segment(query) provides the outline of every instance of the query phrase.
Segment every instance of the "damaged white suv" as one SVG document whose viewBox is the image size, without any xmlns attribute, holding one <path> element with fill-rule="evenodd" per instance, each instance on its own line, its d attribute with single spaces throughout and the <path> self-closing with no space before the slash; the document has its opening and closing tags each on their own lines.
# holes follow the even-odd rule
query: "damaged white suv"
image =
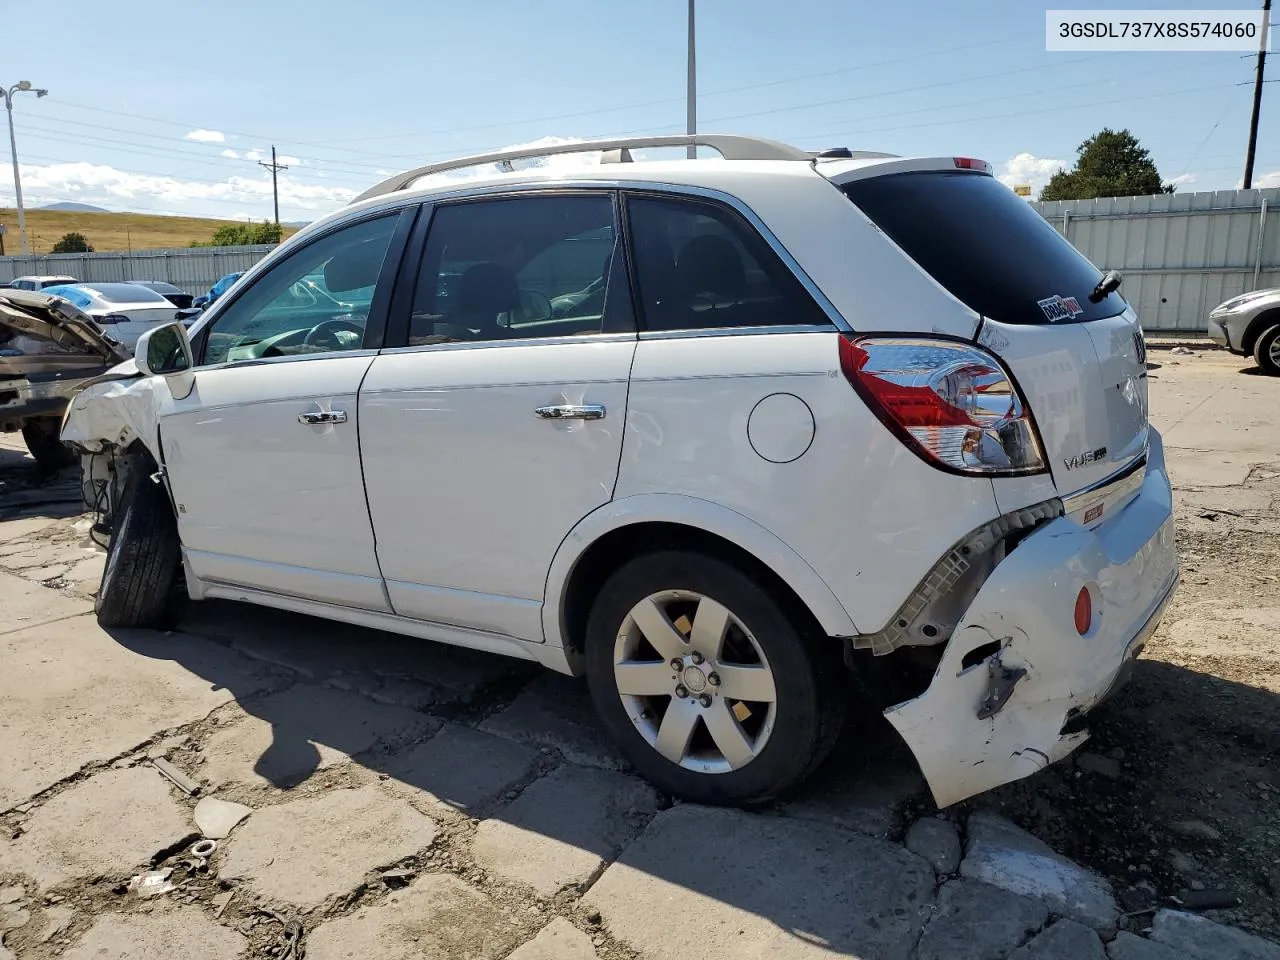
<svg viewBox="0 0 1280 960">
<path fill-rule="evenodd" d="M 776 796 L 813 771 L 834 741 L 850 697 L 885 697 L 885 714 L 913 751 L 942 806 L 1058 761 L 1086 738 L 1085 715 L 1111 691 L 1158 624 L 1178 579 L 1170 492 L 1160 436 L 1148 426 L 1145 351 L 1139 321 L 1116 287 L 976 160 L 829 151 L 817 156 L 769 140 L 704 136 L 720 159 L 635 161 L 631 150 L 687 145 L 688 137 L 582 144 L 436 164 L 395 177 L 293 237 L 243 277 L 190 332 L 177 323 L 143 335 L 135 360 L 76 397 L 61 436 L 85 453 L 113 534 L 97 609 L 104 625 L 146 626 L 161 620 L 180 565 L 190 597 L 243 600 L 532 660 L 587 679 L 602 720 L 636 768 L 664 789 L 699 802 L 750 803 Z M 567 151 L 599 153 L 598 166 L 517 169 L 514 160 Z M 906 689 L 848 684 L 848 670 L 906 680 Z M 432 175 L 491 163 L 492 174 L 462 181 Z"/>
</svg>

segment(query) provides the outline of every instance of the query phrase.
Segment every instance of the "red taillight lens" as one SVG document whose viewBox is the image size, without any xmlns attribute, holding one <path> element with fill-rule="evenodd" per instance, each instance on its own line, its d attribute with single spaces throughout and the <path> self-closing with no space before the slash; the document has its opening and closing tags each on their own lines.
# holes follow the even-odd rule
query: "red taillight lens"
<svg viewBox="0 0 1280 960">
<path fill-rule="evenodd" d="M 1092 597 L 1090 591 L 1086 587 L 1081 589 L 1075 601 L 1074 622 L 1078 633 L 1083 636 L 1089 632 L 1092 626 L 1093 616 Z"/>
<path fill-rule="evenodd" d="M 956 168 L 975 170 L 985 173 L 990 173 L 991 169 L 990 164 L 983 160 L 974 158 L 962 157 L 954 157 L 953 161 Z"/>
<path fill-rule="evenodd" d="M 924 339 L 841 338 L 840 357 L 843 372 L 873 411 L 928 463 L 958 472 L 989 475 L 1038 473 L 1046 468 L 1031 416 L 998 360 L 981 348 L 967 343 Z"/>
</svg>

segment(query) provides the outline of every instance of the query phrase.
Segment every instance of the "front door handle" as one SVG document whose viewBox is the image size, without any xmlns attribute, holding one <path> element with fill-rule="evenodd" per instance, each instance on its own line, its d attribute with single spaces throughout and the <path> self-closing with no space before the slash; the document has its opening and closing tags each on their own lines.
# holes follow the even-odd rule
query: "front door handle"
<svg viewBox="0 0 1280 960">
<path fill-rule="evenodd" d="M 331 411 L 324 411 L 299 414 L 298 421 L 303 424 L 311 425 L 344 423 L 347 419 L 346 411 L 335 410 Z"/>
<path fill-rule="evenodd" d="M 535 412 L 539 418 L 559 420 L 566 419 L 591 420 L 599 420 L 605 418 L 606 408 L 601 404 L 592 404 L 588 405 L 554 405 L 538 407 Z"/>
</svg>

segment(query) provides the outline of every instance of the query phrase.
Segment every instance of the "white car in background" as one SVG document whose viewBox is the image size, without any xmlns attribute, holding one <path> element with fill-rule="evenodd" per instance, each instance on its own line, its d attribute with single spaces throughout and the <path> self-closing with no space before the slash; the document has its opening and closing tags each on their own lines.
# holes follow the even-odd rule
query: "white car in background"
<svg viewBox="0 0 1280 960">
<path fill-rule="evenodd" d="M 783 144 L 745 137 L 699 136 L 572 144 L 430 165 L 392 178 L 292 237 L 243 276 L 190 330 L 171 323 L 142 335 L 134 361 L 76 396 L 60 436 L 88 456 L 86 482 L 106 493 L 112 537 L 96 608 L 104 626 L 160 625 L 181 566 L 190 597 L 242 600 L 521 658 L 586 678 L 602 721 L 635 767 L 664 790 L 701 803 L 757 803 L 803 780 L 830 751 L 852 698 L 875 700 L 917 758 L 938 804 L 947 805 L 1055 763 L 1087 739 L 1087 713 L 1113 691 L 1160 621 L 1178 580 L 1171 492 L 1160 436 L 1148 423 L 1145 341 L 1116 273 L 1103 274 L 977 160 L 831 151 L 817 156 Z M 554 153 L 599 152 L 599 166 L 534 169 L 418 184 L 432 173 Z M 719 150 L 722 160 L 632 161 L 632 150 L 696 144 Z"/>
<path fill-rule="evenodd" d="M 41 291 L 48 287 L 57 285 L 74 284 L 79 282 L 76 278 L 63 275 L 45 275 L 41 276 L 26 276 L 18 277 L 9 283 L 10 288 L 29 291 Z"/>
<path fill-rule="evenodd" d="M 89 316 L 106 334 L 132 351 L 143 333 L 174 321 L 178 312 L 176 306 L 160 293 L 139 284 L 120 282 L 86 282 L 72 284 L 47 286 L 41 291 L 45 294 L 64 297 Z"/>
</svg>

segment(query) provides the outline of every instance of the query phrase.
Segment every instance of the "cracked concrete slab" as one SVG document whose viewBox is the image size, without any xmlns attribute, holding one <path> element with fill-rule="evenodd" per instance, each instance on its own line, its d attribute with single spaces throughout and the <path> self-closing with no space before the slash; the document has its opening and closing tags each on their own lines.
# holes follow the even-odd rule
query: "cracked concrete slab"
<svg viewBox="0 0 1280 960">
<path fill-rule="evenodd" d="M 80 616 L 0 636 L 0 701 L 6 705 L 0 716 L 0 756 L 6 757 L 4 777 L 0 777 L 0 811 L 9 807 L 70 776 L 90 762 L 108 760 L 146 741 L 159 731 L 200 720 L 222 704 L 266 686 L 252 662 L 201 640 L 153 631 L 117 631 L 114 637 L 98 627 L 92 616 Z M 0 609 L 6 600 L 0 593 Z"/>
<path fill-rule="evenodd" d="M 406 796 L 422 798 L 429 803 L 474 815 L 477 810 L 501 795 L 506 788 L 530 774 L 539 758 L 538 752 L 528 747 L 457 724 L 446 723 L 437 734 L 424 742 L 405 749 L 380 764 L 380 769 L 391 776 L 395 785 L 404 789 Z"/>
<path fill-rule="evenodd" d="M 44 890 L 73 879 L 99 876 L 122 878 L 149 862 L 153 855 L 193 833 L 187 814 L 166 781 L 149 766 L 105 771 L 78 783 L 49 800 L 33 813 L 22 836 L 0 845 L 0 873 L 11 872 L 27 875 Z"/>
<path fill-rule="evenodd" d="M 596 954 L 590 937 L 575 927 L 563 917 L 557 917 L 538 933 L 535 938 L 517 949 L 510 955 L 509 960 L 596 960 Z"/>
<path fill-rule="evenodd" d="M 248 940 L 237 932 L 217 923 L 195 906 L 151 914 L 108 914 L 98 918 L 85 934 L 62 954 L 63 960 L 136 960 L 179 956 L 186 960 L 236 960 L 248 946 Z"/>
<path fill-rule="evenodd" d="M 1216 923 L 1204 917 L 1185 912 L 1162 909 L 1156 913 L 1152 923 L 1151 939 L 1181 951 L 1199 960 L 1280 960 L 1280 944 L 1251 935 L 1239 929 Z"/>
<path fill-rule="evenodd" d="M 460 960 L 496 960 L 507 955 L 522 936 L 517 923 L 474 888 L 449 875 L 433 874 L 420 877 L 411 887 L 395 892 L 378 905 L 362 907 L 353 914 L 326 922 L 309 936 L 307 944 L 307 960 Z"/>
<path fill-rule="evenodd" d="M 545 672 L 524 688 L 509 706 L 480 723 L 481 730 L 519 742 L 556 749 L 570 762 L 607 769 L 623 769 L 624 763 L 620 753 L 607 737 L 597 717 L 585 684 L 579 680 L 549 672 Z"/>
<path fill-rule="evenodd" d="M 1196 960 L 1189 955 L 1172 947 L 1152 941 L 1125 931 L 1120 931 L 1112 942 L 1108 944 L 1106 949 L 1108 960 Z"/>
<path fill-rule="evenodd" d="M 354 889 L 368 872 L 416 853 L 430 845 L 437 833 L 436 823 L 404 802 L 388 795 L 373 784 L 359 789 L 339 789 L 257 810 L 226 842 L 224 858 L 216 865 L 220 878 L 244 880 L 261 894 L 307 908 Z"/>
<path fill-rule="evenodd" d="M 946 882 L 939 891 L 936 912 L 926 926 L 916 951 L 916 960 L 1001 960 L 1044 926 L 1048 918 L 1048 910 L 1040 903 L 980 882 L 959 879 Z"/>
<path fill-rule="evenodd" d="M 1009 955 L 1009 960 L 1108 960 L 1101 940 L 1093 929 L 1071 920 L 1060 919 L 1038 934 L 1028 942 Z"/>
<path fill-rule="evenodd" d="M 772 960 L 829 960 L 833 955 L 882 960 L 906 960 L 922 928 L 933 896 L 934 874 L 929 865 L 900 846 L 828 825 L 727 809 L 680 805 L 662 813 L 601 877 L 583 900 L 600 911 L 610 932 L 638 950 L 648 960 L 740 960 L 743 956 L 768 957 Z"/>
<path fill-rule="evenodd" d="M 615 772 L 565 766 L 532 783 L 516 800 L 493 817 L 480 822 L 472 845 L 476 863 L 504 878 L 529 885 L 541 896 L 550 897 L 562 888 L 586 883 L 641 830 L 656 808 L 656 793 L 647 783 Z"/>
<path fill-rule="evenodd" d="M 0 572 L 0 610 L 4 610 L 4 619 L 0 623 L 0 636 L 34 626 L 71 617 L 92 611 L 92 604 L 84 599 L 74 598 L 6 572 Z"/>
<path fill-rule="evenodd" d="M 408 709 L 377 704 L 360 695 L 313 684 L 297 684 L 284 691 L 255 699 L 241 700 L 239 705 L 244 715 L 220 726 L 207 740 L 202 751 L 207 760 L 200 772 L 214 784 L 240 783 L 267 784 L 286 789 L 297 785 L 317 770 L 330 767 L 379 746 L 392 745 L 425 736 L 437 729 L 440 722 Z"/>
<path fill-rule="evenodd" d="M 960 866 L 961 875 L 1037 900 L 1056 914 L 1079 921 L 1105 933 L 1115 932 L 1119 911 L 1109 884 L 1104 879 L 1056 853 L 1038 839 L 1001 817 L 986 811 L 977 811 L 968 819 L 965 857 Z"/>
</svg>

